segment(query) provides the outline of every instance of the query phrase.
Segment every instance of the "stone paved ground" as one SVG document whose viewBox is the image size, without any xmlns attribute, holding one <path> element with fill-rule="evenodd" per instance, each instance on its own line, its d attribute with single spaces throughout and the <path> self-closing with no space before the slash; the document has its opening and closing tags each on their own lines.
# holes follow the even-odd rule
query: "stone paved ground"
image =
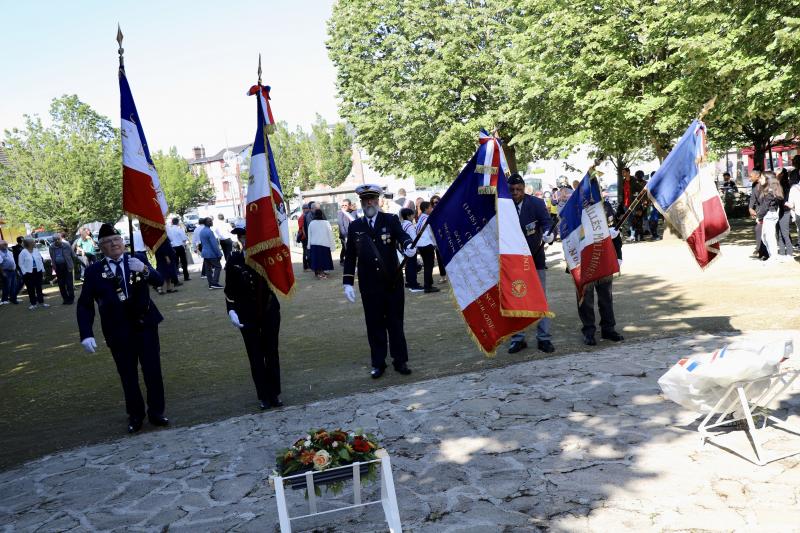
<svg viewBox="0 0 800 533">
<path fill-rule="evenodd" d="M 613 346 L 603 350 L 517 364 L 480 373 L 470 373 L 192 427 L 158 431 L 49 456 L 0 474 L 0 528 L 10 531 L 122 530 L 143 531 L 277 531 L 275 498 L 266 481 L 275 450 L 317 426 L 355 428 L 375 431 L 391 454 L 404 530 L 425 532 L 550 531 L 800 531 L 800 458 L 794 457 L 759 467 L 713 445 L 700 450 L 692 416 L 660 395 L 656 380 L 678 357 L 696 351 L 708 351 L 734 338 L 773 338 L 784 333 L 773 331 L 711 336 L 703 335 Z M 340 515 L 331 531 L 385 531 L 379 509 Z M 796 413 L 800 404 L 797 385 L 782 406 Z M 305 521 L 296 530 L 324 527 L 324 522 Z M 293 492 L 291 503 L 297 508 L 304 502 L 302 492 Z"/>
</svg>

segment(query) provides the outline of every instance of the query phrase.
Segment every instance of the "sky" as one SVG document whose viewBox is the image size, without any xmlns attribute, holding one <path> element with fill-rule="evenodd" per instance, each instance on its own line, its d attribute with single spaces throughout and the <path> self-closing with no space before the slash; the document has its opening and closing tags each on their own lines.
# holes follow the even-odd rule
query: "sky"
<svg viewBox="0 0 800 533">
<path fill-rule="evenodd" d="M 329 121 L 339 121 L 335 91 L 335 70 L 325 50 L 326 26 L 334 0 L 234 0 L 227 2 L 196 1 L 124 1 L 24 2 L 17 0 L 0 0 L 0 131 L 24 125 L 24 114 L 38 114 L 47 122 L 50 100 L 64 94 L 75 94 L 118 127 L 120 118 L 118 77 L 117 22 L 122 30 L 126 73 L 151 152 L 176 146 L 181 156 L 192 157 L 192 146 L 205 145 L 207 156 L 227 146 L 250 143 L 255 133 L 256 100 L 244 94 L 257 80 L 258 54 L 262 55 L 263 83 L 270 85 L 274 119 L 307 129 L 318 114 Z"/>
</svg>

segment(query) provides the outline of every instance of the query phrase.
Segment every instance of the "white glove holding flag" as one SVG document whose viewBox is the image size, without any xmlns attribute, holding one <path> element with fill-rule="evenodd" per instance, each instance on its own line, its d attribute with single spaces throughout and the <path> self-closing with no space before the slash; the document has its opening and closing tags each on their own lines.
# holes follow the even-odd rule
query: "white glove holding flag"
<svg viewBox="0 0 800 533">
<path fill-rule="evenodd" d="M 542 235 L 542 239 L 545 243 L 550 244 L 554 241 L 555 235 L 548 231 Z"/>
<path fill-rule="evenodd" d="M 240 323 L 238 315 L 235 310 L 229 310 L 228 314 L 233 325 L 234 326 L 240 329 L 244 327 L 243 324 Z"/>
<path fill-rule="evenodd" d="M 137 258 L 133 257 L 129 257 L 128 262 L 128 268 L 133 272 L 143 272 L 145 268 L 145 264 Z"/>
<path fill-rule="evenodd" d="M 348 284 L 344 285 L 344 294 L 348 301 L 352 303 L 355 303 L 355 294 L 354 289 L 352 285 L 346 285 Z"/>
<path fill-rule="evenodd" d="M 410 246 L 403 251 L 404 255 L 409 258 L 413 258 L 416 253 L 416 249 Z"/>
<path fill-rule="evenodd" d="M 610 236 L 612 239 L 616 239 L 619 235 L 619 233 L 618 229 L 617 229 L 612 226 L 612 227 L 609 228 L 609 232 Z"/>
<path fill-rule="evenodd" d="M 81 344 L 87 353 L 96 353 L 97 345 L 94 337 L 87 337 L 81 341 Z"/>
</svg>

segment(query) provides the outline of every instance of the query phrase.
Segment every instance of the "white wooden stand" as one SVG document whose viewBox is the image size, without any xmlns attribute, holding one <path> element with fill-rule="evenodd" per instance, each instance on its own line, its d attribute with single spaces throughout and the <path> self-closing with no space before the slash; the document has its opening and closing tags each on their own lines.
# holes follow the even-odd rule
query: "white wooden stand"
<svg viewBox="0 0 800 533">
<path fill-rule="evenodd" d="M 331 472 L 339 470 L 350 470 L 353 483 L 354 501 L 352 505 L 330 510 L 318 512 L 317 507 L 314 479 L 314 471 L 285 477 L 277 476 L 271 476 L 271 482 L 275 489 L 281 533 L 291 533 L 291 521 L 316 516 L 363 507 L 381 503 L 390 533 L 401 533 L 402 529 L 389 456 L 385 450 L 381 449 L 376 452 L 378 459 L 362 463 L 356 462 L 350 465 L 329 469 L 323 472 Z M 293 517 L 289 516 L 284 489 L 284 479 L 305 478 L 308 501 L 308 514 Z M 381 499 L 363 502 L 361 496 L 361 476 L 360 465 L 380 462 L 381 488 Z"/>
<path fill-rule="evenodd" d="M 796 428 L 767 412 L 755 414 L 763 416 L 763 423 L 760 428 L 756 428 L 753 418 L 753 412 L 761 407 L 766 408 L 788 389 L 800 375 L 800 370 L 786 370 L 772 375 L 756 379 L 738 382 L 731 385 L 709 414 L 705 418 L 698 428 L 701 438 L 701 448 L 707 441 L 714 442 L 716 435 L 710 434 L 708 430 L 727 425 L 742 420 L 746 421 L 748 434 L 751 440 L 755 458 L 750 460 L 750 452 L 743 453 L 733 450 L 737 454 L 761 466 L 780 459 L 799 454 L 800 450 L 766 458 L 761 442 L 759 432 L 766 428 L 768 422 L 773 422 L 773 426 L 793 434 L 800 435 L 800 428 Z M 766 390 L 754 398 L 747 395 L 756 384 L 768 382 Z M 733 414 L 737 407 L 741 409 L 741 413 L 738 417 Z M 711 419 L 718 414 L 714 422 L 710 423 Z"/>
</svg>

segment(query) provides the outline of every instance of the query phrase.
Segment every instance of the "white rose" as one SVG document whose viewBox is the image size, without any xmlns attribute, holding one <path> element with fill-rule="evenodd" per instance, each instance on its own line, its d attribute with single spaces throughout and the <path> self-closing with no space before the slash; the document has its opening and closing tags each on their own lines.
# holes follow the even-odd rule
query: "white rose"
<svg viewBox="0 0 800 533">
<path fill-rule="evenodd" d="M 317 470 L 322 470 L 330 464 L 331 460 L 330 454 L 324 450 L 319 450 L 315 455 L 313 459 L 314 469 Z"/>
<path fill-rule="evenodd" d="M 332 443 L 332 447 L 334 448 L 338 447 L 338 443 L 339 442 L 335 441 Z"/>
<path fill-rule="evenodd" d="M 312 444 L 311 440 L 306 440 L 304 444 L 306 448 L 310 448 L 312 445 Z"/>
</svg>

